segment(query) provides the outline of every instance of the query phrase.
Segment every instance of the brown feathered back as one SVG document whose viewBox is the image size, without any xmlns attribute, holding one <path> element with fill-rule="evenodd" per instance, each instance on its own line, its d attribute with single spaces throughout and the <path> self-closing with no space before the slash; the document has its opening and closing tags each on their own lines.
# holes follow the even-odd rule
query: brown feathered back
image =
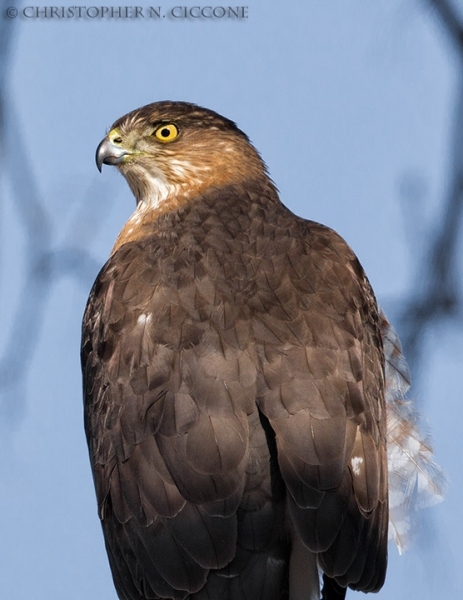
<svg viewBox="0 0 463 600">
<path fill-rule="evenodd" d="M 99 275 L 92 290 L 84 318 L 82 354 L 85 395 L 85 423 L 104 536 L 115 583 L 120 599 L 269 600 L 316 598 L 318 593 L 317 563 L 336 590 L 347 587 L 376 592 L 385 580 L 388 509 L 384 392 L 384 359 L 375 298 L 361 266 L 345 242 L 331 229 L 296 217 L 282 205 L 263 167 L 257 176 L 253 170 L 218 186 L 209 185 L 166 210 L 150 212 L 152 219 L 143 221 L 143 235 L 121 242 Z M 220 126 L 208 133 L 220 138 Z M 248 141 L 238 133 L 240 145 Z M 225 123 L 228 136 L 234 129 Z"/>
</svg>

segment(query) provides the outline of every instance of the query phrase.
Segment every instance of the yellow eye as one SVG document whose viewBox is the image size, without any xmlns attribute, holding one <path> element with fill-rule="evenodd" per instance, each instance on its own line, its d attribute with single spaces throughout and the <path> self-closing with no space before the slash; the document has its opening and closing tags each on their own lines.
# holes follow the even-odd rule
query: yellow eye
<svg viewBox="0 0 463 600">
<path fill-rule="evenodd" d="M 172 123 L 161 124 L 155 131 L 154 134 L 157 139 L 163 143 L 170 142 L 176 139 L 179 133 L 179 131 L 176 125 Z"/>
</svg>

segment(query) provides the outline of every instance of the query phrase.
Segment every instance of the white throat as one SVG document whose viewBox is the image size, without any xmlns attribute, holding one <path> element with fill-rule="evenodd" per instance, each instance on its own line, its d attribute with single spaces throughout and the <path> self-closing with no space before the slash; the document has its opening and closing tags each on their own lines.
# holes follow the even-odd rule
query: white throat
<svg viewBox="0 0 463 600">
<path fill-rule="evenodd" d="M 145 195 L 138 200 L 137 210 L 144 211 L 157 208 L 170 197 L 177 195 L 181 189 L 182 186 L 168 183 L 163 175 L 155 175 L 149 174 L 146 180 L 148 184 Z"/>
</svg>

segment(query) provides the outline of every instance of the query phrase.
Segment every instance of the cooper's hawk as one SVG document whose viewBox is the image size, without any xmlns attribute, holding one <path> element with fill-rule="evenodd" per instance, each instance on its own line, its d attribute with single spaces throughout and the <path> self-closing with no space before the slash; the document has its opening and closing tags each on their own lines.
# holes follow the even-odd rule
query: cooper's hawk
<svg viewBox="0 0 463 600">
<path fill-rule="evenodd" d="M 344 599 L 346 587 L 367 592 L 380 590 L 386 574 L 388 524 L 387 414 L 385 396 L 385 375 L 388 368 L 392 467 L 398 519 L 393 531 L 400 537 L 409 524 L 403 510 L 408 501 L 407 491 L 432 487 L 432 479 L 413 466 L 420 463 L 432 473 L 429 451 L 414 428 L 402 398 L 406 372 L 393 331 L 378 310 L 373 291 L 354 253 L 332 229 L 296 216 L 283 205 L 257 151 L 235 124 L 211 111 L 185 102 L 160 102 L 143 107 L 119 119 L 97 149 L 97 164 L 117 165 L 135 195 L 137 207 L 120 234 L 92 290 L 84 318 L 82 355 L 85 393 L 85 425 L 106 546 L 119 599 L 134 600 L 166 598 L 200 600 L 312 600 L 320 597 L 319 570 L 324 573 L 324 599 Z M 407 459 L 409 439 L 414 444 L 412 465 Z"/>
</svg>

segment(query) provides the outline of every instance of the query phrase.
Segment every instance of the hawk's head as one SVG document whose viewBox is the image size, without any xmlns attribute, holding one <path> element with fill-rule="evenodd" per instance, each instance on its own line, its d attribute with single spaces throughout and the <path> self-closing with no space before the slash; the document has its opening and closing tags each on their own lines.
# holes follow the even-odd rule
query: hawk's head
<svg viewBox="0 0 463 600">
<path fill-rule="evenodd" d="M 212 186 L 216 187 L 241 182 L 250 178 L 262 177 L 265 172 L 264 164 L 244 133 L 231 121 L 214 112 L 189 103 L 164 101 L 147 105 L 124 116 L 115 122 L 110 131 L 98 147 L 96 154 L 97 167 L 101 170 L 102 164 L 116 165 L 128 182 L 138 202 L 155 208 L 168 199 L 191 197 Z"/>
</svg>

